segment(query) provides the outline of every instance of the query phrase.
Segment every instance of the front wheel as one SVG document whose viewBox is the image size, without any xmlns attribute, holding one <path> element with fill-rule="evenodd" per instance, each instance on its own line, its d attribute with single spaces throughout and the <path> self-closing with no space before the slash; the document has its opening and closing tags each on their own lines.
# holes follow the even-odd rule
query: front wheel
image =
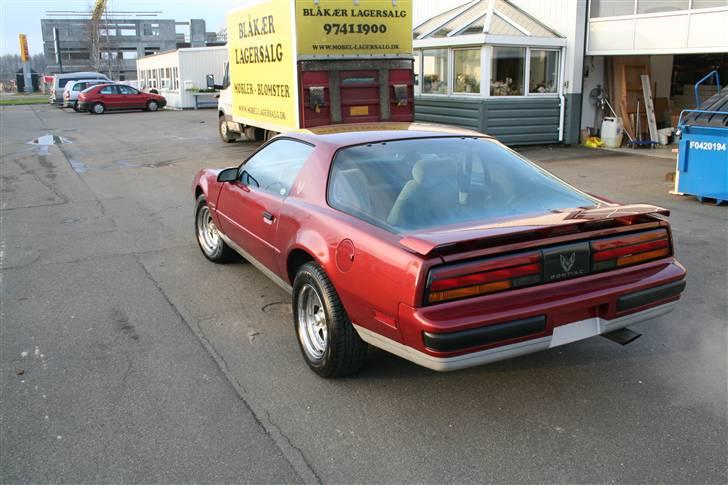
<svg viewBox="0 0 728 485">
<path fill-rule="evenodd" d="M 149 101 L 146 107 L 147 111 L 154 112 L 158 110 L 159 106 L 159 104 L 155 101 Z"/>
<path fill-rule="evenodd" d="M 320 376 L 328 378 L 345 376 L 356 372 L 362 367 L 366 354 L 367 345 L 359 336 L 351 323 L 334 287 L 323 270 L 317 263 L 310 262 L 303 265 L 296 275 L 293 286 L 293 320 L 294 326 L 303 357 L 310 368 Z"/>
<path fill-rule="evenodd" d="M 223 116 L 219 116 L 219 133 L 221 140 L 225 143 L 230 143 L 235 142 L 237 138 L 231 130 L 230 130 L 227 122 Z"/>
<path fill-rule="evenodd" d="M 215 263 L 224 263 L 234 261 L 240 259 L 240 256 L 224 242 L 215 224 L 208 206 L 204 195 L 200 195 L 197 200 L 195 215 L 195 228 L 196 238 L 199 246 L 206 258 Z"/>
</svg>

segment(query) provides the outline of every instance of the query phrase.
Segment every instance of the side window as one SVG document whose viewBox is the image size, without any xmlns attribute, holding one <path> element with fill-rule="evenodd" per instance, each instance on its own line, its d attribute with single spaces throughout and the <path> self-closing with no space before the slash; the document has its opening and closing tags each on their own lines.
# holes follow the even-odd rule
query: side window
<svg viewBox="0 0 728 485">
<path fill-rule="evenodd" d="M 138 93 L 135 89 L 128 86 L 122 85 L 118 86 L 119 91 L 120 89 L 121 94 L 127 95 L 131 95 L 138 94 Z"/>
<path fill-rule="evenodd" d="M 251 187 L 259 188 L 263 191 L 283 197 L 288 196 L 293 184 L 304 163 L 315 148 L 304 143 L 287 139 L 282 139 L 271 143 L 252 156 L 241 168 L 241 182 Z"/>
<path fill-rule="evenodd" d="M 85 84 L 83 83 L 77 83 L 73 85 L 72 90 L 73 91 L 81 91 L 85 88 Z"/>
<path fill-rule="evenodd" d="M 105 86 L 98 92 L 101 94 L 116 94 L 115 86 Z"/>
</svg>

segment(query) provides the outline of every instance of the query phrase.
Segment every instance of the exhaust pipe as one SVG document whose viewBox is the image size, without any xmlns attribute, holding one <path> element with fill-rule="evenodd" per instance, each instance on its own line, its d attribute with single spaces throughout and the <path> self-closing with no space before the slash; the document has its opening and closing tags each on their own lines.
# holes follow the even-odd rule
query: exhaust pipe
<svg viewBox="0 0 728 485">
<path fill-rule="evenodd" d="M 624 346 L 630 343 L 639 338 L 641 334 L 627 328 L 623 328 L 608 333 L 602 334 L 602 336 L 612 341 Z"/>
</svg>

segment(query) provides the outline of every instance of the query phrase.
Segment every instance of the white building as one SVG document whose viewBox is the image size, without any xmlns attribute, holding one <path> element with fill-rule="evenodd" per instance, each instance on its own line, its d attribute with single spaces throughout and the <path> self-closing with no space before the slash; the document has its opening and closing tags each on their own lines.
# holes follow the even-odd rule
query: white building
<svg viewBox="0 0 728 485">
<path fill-rule="evenodd" d="M 693 84 L 713 69 L 717 70 L 724 85 L 728 82 L 728 0 L 475 0 L 442 4 L 414 28 L 415 67 L 420 79 L 417 88 L 416 118 L 474 127 L 514 144 L 555 142 L 578 143 L 581 128 L 599 129 L 602 115 L 593 96 L 599 86 L 626 125 L 634 133 L 637 117 L 637 101 L 641 100 L 640 127 L 647 127 L 640 75 L 649 74 L 658 127 L 672 126 L 681 109 L 694 107 Z M 534 84 L 534 67 L 544 80 L 545 89 Z M 461 81 L 477 77 L 478 89 L 461 85 Z M 543 66 L 559 65 L 556 74 L 538 71 Z M 701 88 L 704 96 L 715 90 L 714 85 Z M 555 109 L 561 113 L 556 124 Z M 433 89 L 432 80 L 439 82 Z"/>
<path fill-rule="evenodd" d="M 207 75 L 213 74 L 216 83 L 221 84 L 224 72 L 224 65 L 228 58 L 227 46 L 183 48 L 137 59 L 137 72 L 139 87 L 146 91 L 154 89 L 167 99 L 167 106 L 180 109 L 193 108 L 197 105 L 202 106 L 217 106 L 217 100 L 212 93 L 199 93 L 207 87 Z"/>
</svg>

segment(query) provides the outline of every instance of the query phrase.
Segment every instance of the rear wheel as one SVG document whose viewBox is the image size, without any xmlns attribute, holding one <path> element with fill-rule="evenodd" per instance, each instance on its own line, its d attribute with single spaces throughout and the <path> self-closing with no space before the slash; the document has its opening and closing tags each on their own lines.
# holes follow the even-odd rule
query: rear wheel
<svg viewBox="0 0 728 485">
<path fill-rule="evenodd" d="M 293 314 L 294 326 L 303 357 L 310 368 L 319 375 L 326 378 L 341 377 L 357 372 L 363 364 L 366 354 L 367 344 L 361 339 L 351 323 L 334 287 L 323 270 L 317 263 L 310 262 L 303 265 L 296 275 L 293 286 Z"/>
<path fill-rule="evenodd" d="M 223 116 L 219 116 L 219 133 L 221 140 L 225 143 L 231 143 L 236 141 L 237 137 L 234 132 L 229 129 L 228 123 Z"/>
<path fill-rule="evenodd" d="M 75 112 L 79 112 L 78 104 L 77 100 L 75 103 L 74 101 L 73 109 Z"/>
<path fill-rule="evenodd" d="M 159 106 L 158 102 L 153 100 L 147 103 L 146 110 L 149 111 L 154 112 L 158 110 Z"/>
<path fill-rule="evenodd" d="M 96 114 L 100 114 L 98 115 L 105 113 L 106 109 L 104 105 L 101 103 L 95 103 L 90 111 L 91 113 Z"/>
<path fill-rule="evenodd" d="M 215 263 L 224 263 L 234 261 L 240 259 L 240 256 L 224 242 L 215 224 L 208 206 L 204 195 L 200 195 L 197 200 L 195 215 L 195 228 L 196 238 L 199 246 L 206 258 Z"/>
</svg>

